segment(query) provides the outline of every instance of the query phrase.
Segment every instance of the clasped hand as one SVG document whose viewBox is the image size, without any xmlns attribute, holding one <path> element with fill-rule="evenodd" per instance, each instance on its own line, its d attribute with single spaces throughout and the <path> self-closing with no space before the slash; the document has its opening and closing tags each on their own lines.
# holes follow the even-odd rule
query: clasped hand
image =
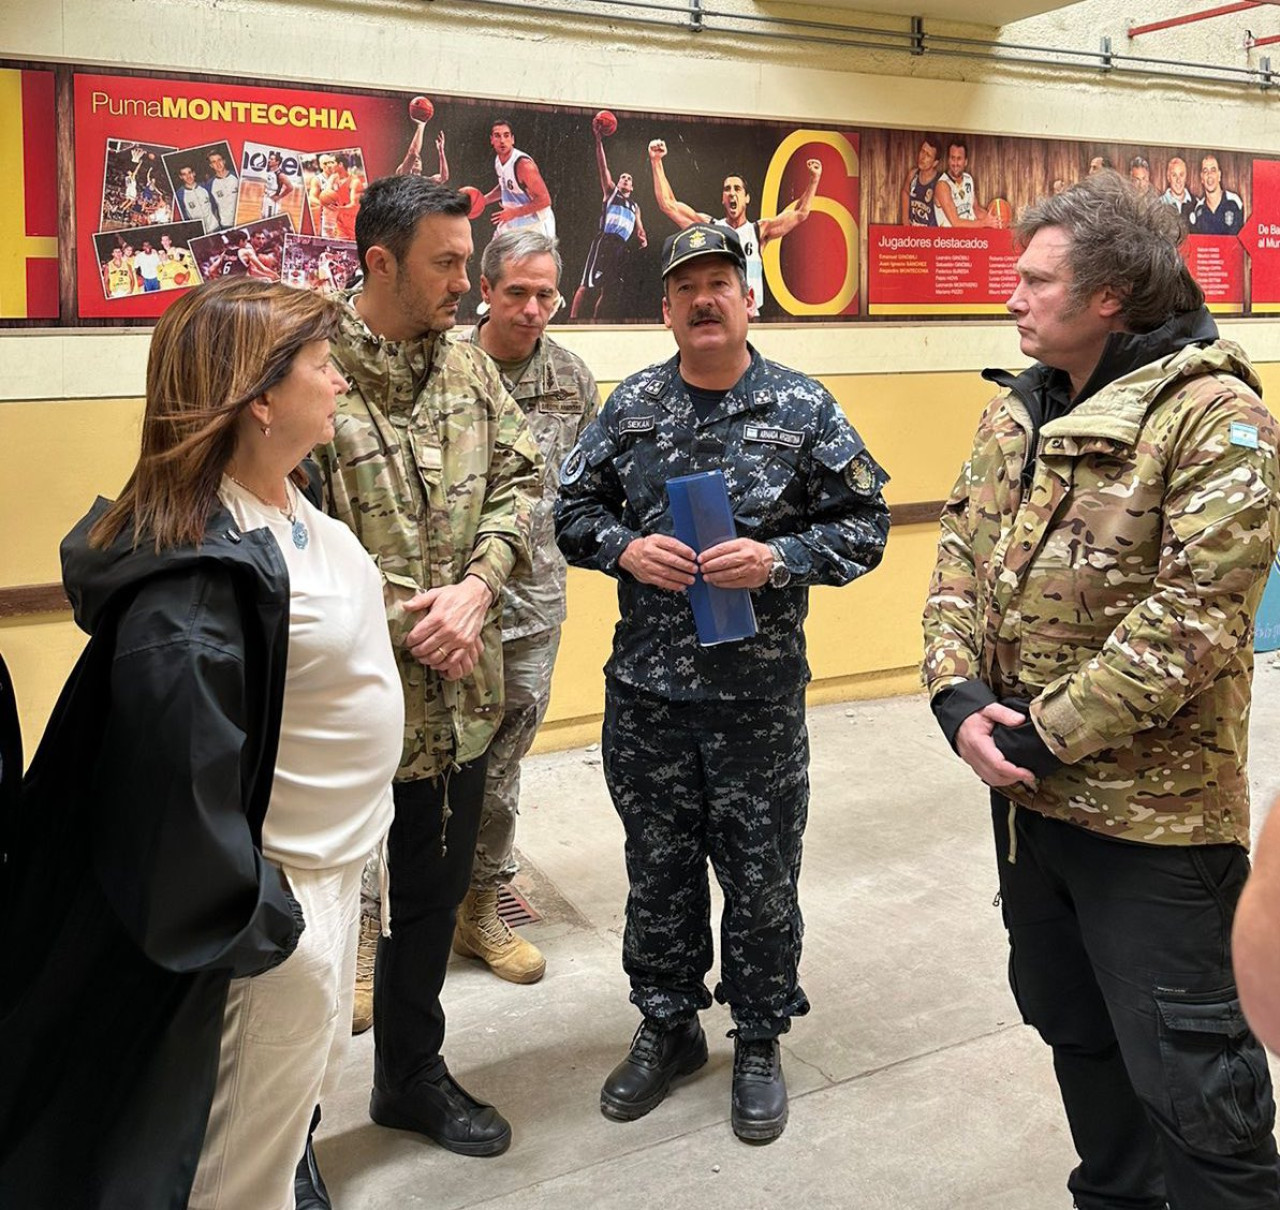
<svg viewBox="0 0 1280 1210">
<path fill-rule="evenodd" d="M 681 591 L 693 583 L 696 572 L 700 570 L 706 582 L 720 588 L 758 588 L 767 583 L 774 555 L 767 545 L 748 538 L 735 538 L 709 548 L 700 555 L 674 537 L 661 534 L 653 534 L 630 542 L 619 559 L 619 565 L 638 581 L 671 591 Z"/>
<path fill-rule="evenodd" d="M 406 611 L 423 611 L 424 616 L 416 623 L 405 640 L 408 651 L 422 664 L 433 669 L 448 681 L 462 679 L 473 671 L 482 651 L 481 632 L 485 616 L 492 601 L 492 593 L 479 577 L 469 575 L 457 584 L 434 588 L 418 594 L 405 604 Z"/>
<path fill-rule="evenodd" d="M 990 703 L 981 710 L 969 715 L 961 724 L 956 734 L 956 751 L 988 787 L 999 788 L 1018 783 L 1032 785 L 1036 778 L 1031 771 L 1013 764 L 1005 758 L 992 737 L 996 726 L 1017 727 L 1030 724 L 1026 715 L 997 703 Z"/>
</svg>

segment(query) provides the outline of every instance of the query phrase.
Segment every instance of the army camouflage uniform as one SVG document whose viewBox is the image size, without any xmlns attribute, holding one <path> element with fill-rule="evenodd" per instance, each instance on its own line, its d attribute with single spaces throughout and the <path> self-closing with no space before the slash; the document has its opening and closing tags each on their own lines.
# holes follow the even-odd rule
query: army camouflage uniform
<svg viewBox="0 0 1280 1210">
<path fill-rule="evenodd" d="M 339 335 L 332 342 L 334 362 L 347 380 L 348 393 L 338 400 L 334 440 L 316 450 L 328 511 L 350 526 L 382 570 L 389 625 L 405 692 L 406 727 L 403 757 L 394 785 L 396 812 L 388 843 L 393 935 L 380 939 L 375 984 L 375 1084 L 391 1091 L 443 1072 L 444 1013 L 439 1002 L 458 906 L 468 888 L 484 786 L 484 756 L 502 715 L 501 589 L 515 567 L 528 564 L 530 527 L 540 492 L 542 461 L 519 408 L 509 396 L 492 361 L 471 346 L 434 335 L 396 343 L 373 335 L 356 311 L 348 294 Z M 467 574 L 479 577 L 495 596 L 481 631 L 483 649 L 472 675 L 447 681 L 410 655 L 404 640 L 423 614 L 403 608 L 421 590 L 459 583 Z"/>
<path fill-rule="evenodd" d="M 621 383 L 565 464 L 556 511 L 557 539 L 570 562 L 618 577 L 620 616 L 607 672 L 603 759 L 607 784 L 625 828 L 629 884 L 623 952 L 633 1001 L 646 1016 L 671 1027 L 712 1003 L 703 980 L 713 962 L 706 863 L 709 857 L 724 894 L 719 1001 L 729 1003 L 742 1040 L 775 1038 L 810 1007 L 797 978 L 802 926 L 796 891 L 808 797 L 804 688 L 809 678 L 803 630 L 810 584 L 845 584 L 878 565 L 888 533 L 888 511 L 880 493 L 886 477 L 827 391 L 812 379 L 763 359 L 753 348 L 748 371 L 708 416 L 700 421 L 679 373 L 677 356 Z M 772 543 L 793 577 L 787 588 L 764 587 L 752 593 L 759 633 L 748 641 L 700 647 L 687 595 L 638 583 L 617 562 L 632 539 L 674 530 L 664 485 L 669 478 L 715 468 L 724 472 L 738 535 Z"/>
<path fill-rule="evenodd" d="M 1066 413 L 1036 426 L 1061 373 L 1039 365 L 1017 377 L 987 371 L 1004 388 L 982 416 L 971 454 L 947 503 L 925 618 L 925 679 L 949 740 L 967 715 L 998 699 L 1029 715 L 1029 726 L 995 729 L 996 746 L 1038 778 L 993 792 L 993 814 L 1014 992 L 1024 1016 L 1054 1048 L 1056 1072 L 1082 1164 L 1068 1182 L 1079 1206 L 1280 1207 L 1272 1129 L 1274 1109 L 1264 1054 L 1240 1014 L 1230 962 L 1230 920 L 1248 868 L 1249 808 L 1246 761 L 1254 617 L 1280 533 L 1280 480 L 1276 423 L 1260 400 L 1258 379 L 1239 347 L 1219 339 L 1207 311 L 1178 316 L 1154 334 L 1113 334 L 1098 370 Z"/>
<path fill-rule="evenodd" d="M 517 382 L 503 381 L 523 412 L 544 460 L 543 493 L 533 512 L 530 542 L 532 566 L 515 570 L 503 587 L 502 635 L 504 670 L 504 716 L 489 748 L 485 795 L 471 884 L 476 888 L 508 883 L 518 870 L 514 849 L 520 778 L 520 763 L 529 750 L 548 707 L 552 674 L 566 611 L 566 564 L 555 543 L 553 508 L 560 465 L 598 410 L 598 389 L 593 376 L 580 358 L 544 334 Z M 479 347 L 478 334 L 483 321 L 462 338 Z"/>
</svg>

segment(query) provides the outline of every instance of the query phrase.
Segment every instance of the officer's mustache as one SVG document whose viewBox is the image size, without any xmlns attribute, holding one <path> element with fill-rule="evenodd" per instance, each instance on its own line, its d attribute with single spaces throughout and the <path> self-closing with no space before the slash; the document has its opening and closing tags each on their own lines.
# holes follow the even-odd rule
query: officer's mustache
<svg viewBox="0 0 1280 1210">
<path fill-rule="evenodd" d="M 692 313 L 690 319 L 690 324 L 696 324 L 705 320 L 720 322 L 721 318 L 717 309 L 709 307 L 703 307 Z"/>
</svg>

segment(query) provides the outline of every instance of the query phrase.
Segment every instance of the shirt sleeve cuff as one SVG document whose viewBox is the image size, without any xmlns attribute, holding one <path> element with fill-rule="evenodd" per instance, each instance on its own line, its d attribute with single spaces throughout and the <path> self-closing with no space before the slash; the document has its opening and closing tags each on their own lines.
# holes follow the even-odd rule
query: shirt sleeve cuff
<svg viewBox="0 0 1280 1210">
<path fill-rule="evenodd" d="M 463 574 L 478 577 L 489 589 L 495 602 L 516 562 L 515 552 L 507 542 L 495 536 L 487 536 L 477 544 Z"/>
<path fill-rule="evenodd" d="M 1047 745 L 1029 714 L 1029 703 L 1007 699 L 1001 703 L 1015 710 L 1024 710 L 1028 712 L 1027 720 L 1022 726 L 1010 727 L 1001 724 L 996 726 L 992 733 L 992 740 L 1001 753 L 1010 763 L 1029 770 L 1040 780 L 1062 768 L 1063 763 Z"/>
<path fill-rule="evenodd" d="M 956 749 L 956 734 L 966 718 L 998 700 L 996 696 L 985 683 L 975 680 L 969 680 L 938 691 L 932 698 L 930 703 L 936 719 L 953 751 Z"/>
</svg>

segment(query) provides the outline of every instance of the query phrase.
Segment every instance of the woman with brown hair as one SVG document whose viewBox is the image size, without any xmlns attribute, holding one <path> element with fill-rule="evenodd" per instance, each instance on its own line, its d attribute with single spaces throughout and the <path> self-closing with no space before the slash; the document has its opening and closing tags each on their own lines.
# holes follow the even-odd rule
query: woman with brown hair
<svg viewBox="0 0 1280 1210">
<path fill-rule="evenodd" d="M 64 690 L 27 777 L 0 871 L 0 947 L 8 970 L 0 990 L 0 1204 L 35 1210 L 202 1208 L 285 1210 L 293 1206 L 293 1174 L 327 1070 L 335 1075 L 350 1016 L 361 869 L 391 823 L 390 779 L 399 759 L 403 704 L 384 617 L 378 571 L 346 527 L 325 517 L 306 496 L 302 461 L 313 446 L 332 437 L 335 399 L 344 386 L 327 357 L 337 309 L 313 294 L 241 278 L 201 287 L 173 303 L 153 332 L 139 463 L 116 504 L 100 500 L 62 544 L 64 582 L 79 623 L 92 637 Z"/>
</svg>

